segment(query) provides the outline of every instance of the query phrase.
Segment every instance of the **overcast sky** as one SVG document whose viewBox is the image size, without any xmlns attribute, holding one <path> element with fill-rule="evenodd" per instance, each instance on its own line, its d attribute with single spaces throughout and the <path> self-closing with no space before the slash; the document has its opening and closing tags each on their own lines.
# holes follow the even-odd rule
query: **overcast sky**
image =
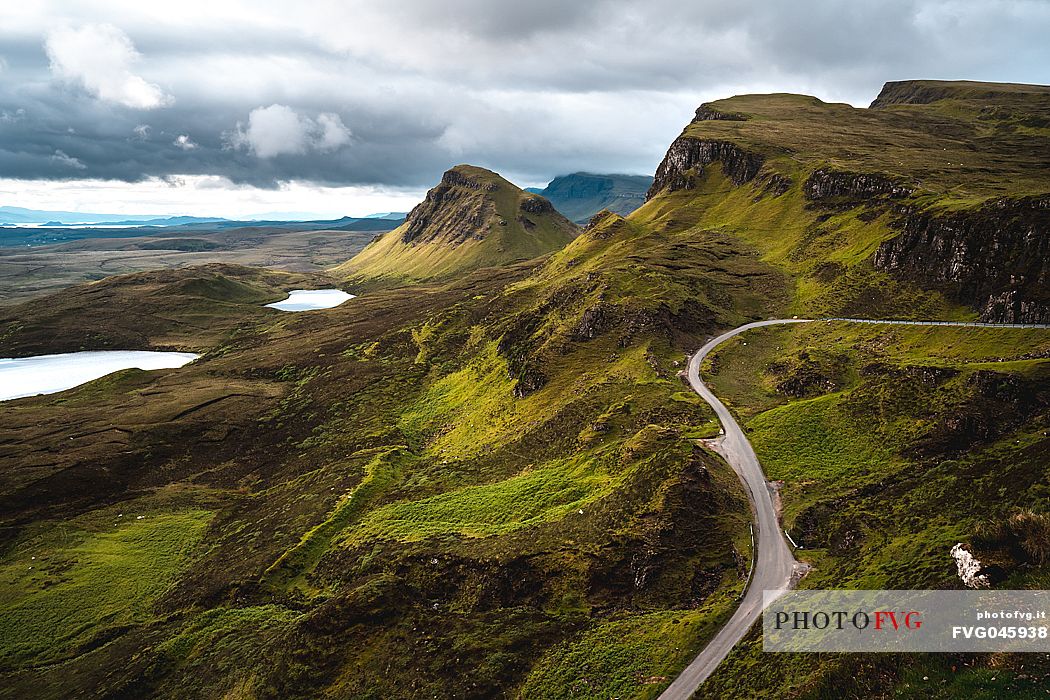
<svg viewBox="0 0 1050 700">
<path fill-rule="evenodd" d="M 462 161 L 493 168 L 522 186 L 543 184 L 554 176 L 578 170 L 650 174 L 700 102 L 742 93 L 788 91 L 866 106 L 886 80 L 925 78 L 1050 83 L 1050 0 L 715 1 L 711 0 L 373 0 L 242 0 L 6 0 L 0 4 L 0 204 L 85 211 L 250 216 L 279 212 L 328 216 L 408 209 L 447 167 Z"/>
</svg>

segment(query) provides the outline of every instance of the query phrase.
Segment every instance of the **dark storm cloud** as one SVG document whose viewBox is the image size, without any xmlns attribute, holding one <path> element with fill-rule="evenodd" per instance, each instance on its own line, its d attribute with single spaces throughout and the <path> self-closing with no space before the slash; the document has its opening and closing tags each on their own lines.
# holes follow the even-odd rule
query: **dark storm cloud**
<svg viewBox="0 0 1050 700">
<path fill-rule="evenodd" d="M 235 182 L 271 187 L 281 180 L 302 179 L 324 184 L 353 184 L 364 183 L 425 185 L 420 172 L 441 167 L 448 158 L 435 144 L 444 129 L 407 120 L 396 121 L 353 109 L 355 133 L 346 147 L 330 154 L 311 149 L 303 153 L 288 153 L 270 158 L 258 157 L 248 148 L 231 145 L 230 136 L 251 110 L 181 98 L 171 106 L 146 112 L 103 104 L 85 95 L 72 95 L 62 90 L 33 95 L 0 92 L 0 174 L 6 177 L 37 179 L 64 179 L 90 177 L 133 181 L 173 174 L 211 174 L 225 176 Z M 53 157 L 58 150 L 86 165 L 86 169 L 71 167 L 67 161 Z M 308 108 L 300 110 L 306 118 L 317 112 Z"/>
<path fill-rule="evenodd" d="M 861 105 L 871 100 L 884 80 L 924 77 L 1048 82 L 1050 6 L 1041 1 L 889 0 L 880 3 L 830 2 L 629 2 L 625 0 L 502 2 L 476 0 L 298 3 L 188 2 L 164 15 L 148 4 L 73 2 L 0 11 L 0 176 L 31 179 L 105 178 L 130 181 L 175 175 L 218 174 L 238 183 L 272 186 L 283 181 L 423 187 L 454 162 L 476 162 L 533 183 L 573 169 L 650 172 L 698 102 L 741 92 L 796 91 Z"/>
</svg>

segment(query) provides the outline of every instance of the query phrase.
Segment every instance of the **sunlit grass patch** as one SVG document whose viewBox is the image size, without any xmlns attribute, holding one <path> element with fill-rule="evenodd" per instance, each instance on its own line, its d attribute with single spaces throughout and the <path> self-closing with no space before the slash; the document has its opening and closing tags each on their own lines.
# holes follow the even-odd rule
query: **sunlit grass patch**
<svg viewBox="0 0 1050 700">
<path fill-rule="evenodd" d="M 470 537 L 499 535 L 565 517 L 613 490 L 623 478 L 622 474 L 612 474 L 603 467 L 604 460 L 591 455 L 583 454 L 564 460 L 548 463 L 497 483 L 467 487 L 420 500 L 398 502 L 381 507 L 369 513 L 345 536 L 349 542 L 374 538 L 379 539 L 418 540 L 433 536 L 453 534 Z"/>
<path fill-rule="evenodd" d="M 732 610 L 735 601 L 726 596 L 695 610 L 672 610 L 631 615 L 621 619 L 600 623 L 555 647 L 539 660 L 521 689 L 520 697 L 524 700 L 554 700 L 560 698 L 604 700 L 611 698 L 654 698 L 669 683 L 705 640 L 716 631 L 724 616 Z"/>
<path fill-rule="evenodd" d="M 23 544 L 0 567 L 0 657 L 5 665 L 59 658 L 106 629 L 149 621 L 151 604 L 167 589 L 201 538 L 212 514 L 201 509 L 141 516 L 112 512 L 113 523 L 104 530 L 54 524 L 47 533 Z"/>
</svg>

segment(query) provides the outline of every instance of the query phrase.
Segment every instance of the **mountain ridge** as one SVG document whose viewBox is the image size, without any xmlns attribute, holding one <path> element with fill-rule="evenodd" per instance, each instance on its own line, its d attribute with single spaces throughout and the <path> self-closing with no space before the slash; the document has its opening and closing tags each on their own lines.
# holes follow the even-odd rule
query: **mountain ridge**
<svg viewBox="0 0 1050 700">
<path fill-rule="evenodd" d="M 908 286 L 942 295 L 946 303 L 966 305 L 987 321 L 1042 323 L 1050 317 L 1046 231 L 1050 178 L 1050 87 L 1015 85 L 974 87 L 973 83 L 937 83 L 933 94 L 929 83 L 919 81 L 886 84 L 882 105 L 868 109 L 825 103 L 813 97 L 785 94 L 739 96 L 705 104 L 672 144 L 659 167 L 645 207 L 631 216 L 651 220 L 653 212 L 674 208 L 668 196 L 697 221 L 726 226 L 800 277 L 812 298 L 798 301 L 800 312 L 812 313 L 814 306 L 834 315 L 841 311 L 887 313 Z M 685 203 L 706 193 L 719 200 L 720 215 L 712 216 Z M 757 222 L 780 220 L 779 237 Z M 979 287 L 966 283 L 985 267 Z M 881 312 L 875 299 L 887 298 Z M 888 103 L 908 99 L 914 104 Z"/>
<path fill-rule="evenodd" d="M 333 273 L 356 283 L 394 282 L 446 278 L 477 268 L 531 259 L 554 251 L 568 243 L 577 233 L 576 226 L 559 214 L 546 198 L 522 190 L 492 171 L 469 165 L 458 165 L 445 172 L 440 181 L 409 214 L 402 225 L 378 238 L 351 260 L 335 268 Z"/>
</svg>

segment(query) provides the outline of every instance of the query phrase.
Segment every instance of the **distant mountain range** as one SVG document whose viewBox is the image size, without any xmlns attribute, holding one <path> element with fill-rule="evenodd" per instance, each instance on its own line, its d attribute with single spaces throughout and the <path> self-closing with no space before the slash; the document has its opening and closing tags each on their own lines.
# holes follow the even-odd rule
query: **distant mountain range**
<svg viewBox="0 0 1050 700">
<path fill-rule="evenodd" d="M 95 238 L 134 238 L 160 235 L 175 236 L 186 234 L 200 235 L 242 229 L 248 232 L 257 232 L 264 229 L 282 231 L 338 230 L 356 232 L 384 232 L 396 228 L 404 222 L 405 213 L 383 213 L 360 218 L 354 217 L 342 217 L 338 219 L 294 221 L 282 220 L 256 220 L 244 221 L 186 216 L 138 220 L 133 218 L 76 224 L 34 215 L 42 221 L 12 223 L 0 220 L 0 249 L 44 246 Z M 61 212 L 39 212 L 43 214 L 61 214 Z"/>
<path fill-rule="evenodd" d="M 280 225 L 298 223 L 323 223 L 318 222 L 275 220 L 235 220 L 219 217 L 179 216 L 159 217 L 151 215 L 104 214 L 66 211 L 39 210 L 10 206 L 0 206 L 0 224 L 60 226 L 67 225 L 132 226 L 154 226 L 158 227 L 181 226 L 189 226 L 203 224 L 219 224 L 224 227 L 251 225 Z M 360 217 L 343 217 L 339 219 L 324 221 L 341 227 L 360 221 L 399 221 L 404 219 L 405 212 L 383 212 Z"/>
<path fill-rule="evenodd" d="M 554 178 L 545 188 L 526 188 L 530 192 L 539 194 L 549 200 L 560 213 L 577 223 L 585 223 L 596 214 L 604 209 L 623 216 L 628 215 L 644 203 L 646 193 L 654 179 L 649 176 L 578 172 Z"/>
<path fill-rule="evenodd" d="M 0 223 L 7 224 L 69 225 L 74 224 L 137 225 L 147 224 L 156 225 L 175 225 L 179 224 L 224 221 L 222 218 L 181 216 L 173 217 L 158 217 L 154 215 L 140 215 L 106 214 L 48 210 L 40 210 L 11 206 L 0 206 Z"/>
</svg>

